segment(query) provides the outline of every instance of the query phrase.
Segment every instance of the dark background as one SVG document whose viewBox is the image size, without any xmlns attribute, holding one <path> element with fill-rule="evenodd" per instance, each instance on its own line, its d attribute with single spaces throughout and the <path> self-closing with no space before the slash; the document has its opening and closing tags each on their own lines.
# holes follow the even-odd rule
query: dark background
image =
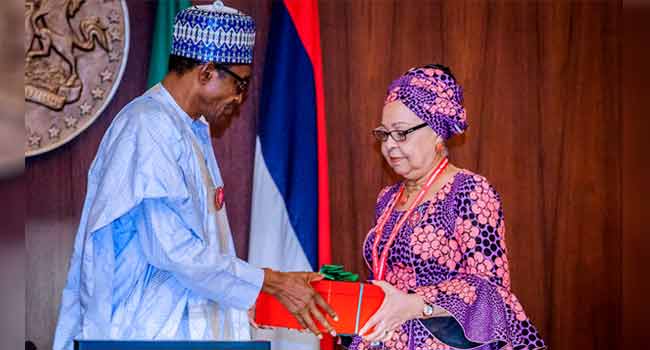
<svg viewBox="0 0 650 350">
<path fill-rule="evenodd" d="M 649 290 L 646 276 L 648 235 L 644 202 L 650 172 L 645 144 L 650 124 L 644 112 L 649 95 L 650 53 L 648 46 L 650 6 L 647 2 L 593 1 L 346 1 L 322 0 L 320 8 L 330 169 L 333 261 L 366 274 L 359 250 L 373 217 L 375 197 L 380 188 L 396 180 L 387 169 L 369 132 L 379 121 L 384 93 L 388 83 L 412 66 L 436 62 L 448 64 L 464 87 L 470 128 L 465 136 L 452 142 L 450 152 L 453 163 L 486 176 L 503 196 L 513 288 L 551 349 L 618 349 L 643 347 L 647 342 L 647 308 L 643 299 Z M 27 160 L 24 178 L 1 184 L 4 196 L 17 204 L 4 213 L 18 222 L 22 219 L 21 194 L 24 201 L 25 264 L 8 272 L 25 276 L 25 336 L 42 349 L 50 348 L 73 240 L 85 194 L 87 172 L 101 138 L 114 116 L 125 104 L 145 90 L 156 2 L 129 0 L 131 39 L 128 66 L 115 98 L 95 123 L 74 140 L 51 152 Z M 251 188 L 257 107 L 270 15 L 270 1 L 227 1 L 255 18 L 258 29 L 254 79 L 250 95 L 237 118 L 213 140 L 229 196 L 229 213 L 239 256 L 247 257 Z M 19 234 L 4 234 L 5 241 L 15 244 L 24 237 Z"/>
</svg>

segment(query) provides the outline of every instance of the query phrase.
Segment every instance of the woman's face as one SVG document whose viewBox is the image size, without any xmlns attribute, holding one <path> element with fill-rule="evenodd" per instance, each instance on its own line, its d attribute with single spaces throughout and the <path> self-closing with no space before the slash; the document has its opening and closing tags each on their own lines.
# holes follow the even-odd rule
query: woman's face
<svg viewBox="0 0 650 350">
<path fill-rule="evenodd" d="M 435 147 L 438 137 L 432 129 L 427 126 L 416 130 L 408 134 L 403 142 L 397 142 L 390 136 L 381 145 L 381 151 L 386 161 L 397 174 L 407 179 L 416 180 L 426 175 L 435 165 L 434 163 L 436 159 Z M 401 130 L 407 130 L 424 122 L 419 118 L 400 101 L 396 101 L 385 105 L 383 109 L 381 125 L 377 129 L 386 131 Z"/>
</svg>

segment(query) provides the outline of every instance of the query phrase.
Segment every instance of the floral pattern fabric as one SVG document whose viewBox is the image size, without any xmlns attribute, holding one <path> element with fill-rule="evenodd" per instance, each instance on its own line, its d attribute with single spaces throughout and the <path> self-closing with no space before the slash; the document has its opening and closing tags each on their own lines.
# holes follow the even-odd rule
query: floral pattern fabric
<svg viewBox="0 0 650 350">
<path fill-rule="evenodd" d="M 390 248 L 387 263 L 386 281 L 402 291 L 420 294 L 429 303 L 440 307 L 449 312 L 460 325 L 467 340 L 481 345 L 474 348 L 480 350 L 503 349 L 541 349 L 546 347 L 536 329 L 528 319 L 516 296 L 510 290 L 510 280 L 505 237 L 505 224 L 499 195 L 484 177 L 463 170 L 439 190 L 433 199 L 419 204 L 401 229 L 394 243 Z M 454 349 L 439 339 L 419 320 L 412 320 L 402 324 L 391 339 L 378 347 L 386 349 Z M 400 183 L 384 188 L 379 195 L 376 208 L 376 219 L 385 211 L 398 192 Z M 390 233 L 404 211 L 393 210 L 381 235 L 378 249 L 382 251 Z M 372 227 L 364 245 L 364 257 L 370 269 L 371 251 L 376 236 Z M 349 349 L 371 349 L 373 345 L 362 341 L 361 337 L 354 337 Z"/>
</svg>

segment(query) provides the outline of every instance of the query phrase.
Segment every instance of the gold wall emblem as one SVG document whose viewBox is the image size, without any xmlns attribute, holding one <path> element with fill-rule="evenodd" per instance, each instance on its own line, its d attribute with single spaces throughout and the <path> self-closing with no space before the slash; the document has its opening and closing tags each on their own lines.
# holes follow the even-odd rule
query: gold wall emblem
<svg viewBox="0 0 650 350">
<path fill-rule="evenodd" d="M 125 1 L 113 0 L 27 0 L 25 16 L 25 55 L 26 145 L 26 156 L 32 156 L 51 150 L 71 140 L 89 126 L 101 113 L 113 96 L 118 86 L 127 61 L 129 42 L 129 32 L 128 13 Z"/>
</svg>

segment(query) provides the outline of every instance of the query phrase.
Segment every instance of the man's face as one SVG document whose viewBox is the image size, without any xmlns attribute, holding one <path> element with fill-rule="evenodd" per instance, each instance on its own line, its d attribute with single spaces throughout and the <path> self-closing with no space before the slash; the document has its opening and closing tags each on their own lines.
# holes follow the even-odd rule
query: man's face
<svg viewBox="0 0 650 350">
<path fill-rule="evenodd" d="M 230 73 L 211 64 L 210 63 L 209 76 L 201 81 L 199 92 L 200 113 L 211 123 L 216 123 L 222 118 L 231 116 L 238 108 L 245 98 L 247 90 L 242 88 L 242 84 L 233 74 L 246 81 L 250 81 L 251 71 L 251 65 L 237 65 L 227 66 L 224 68 L 230 70 Z"/>
</svg>

